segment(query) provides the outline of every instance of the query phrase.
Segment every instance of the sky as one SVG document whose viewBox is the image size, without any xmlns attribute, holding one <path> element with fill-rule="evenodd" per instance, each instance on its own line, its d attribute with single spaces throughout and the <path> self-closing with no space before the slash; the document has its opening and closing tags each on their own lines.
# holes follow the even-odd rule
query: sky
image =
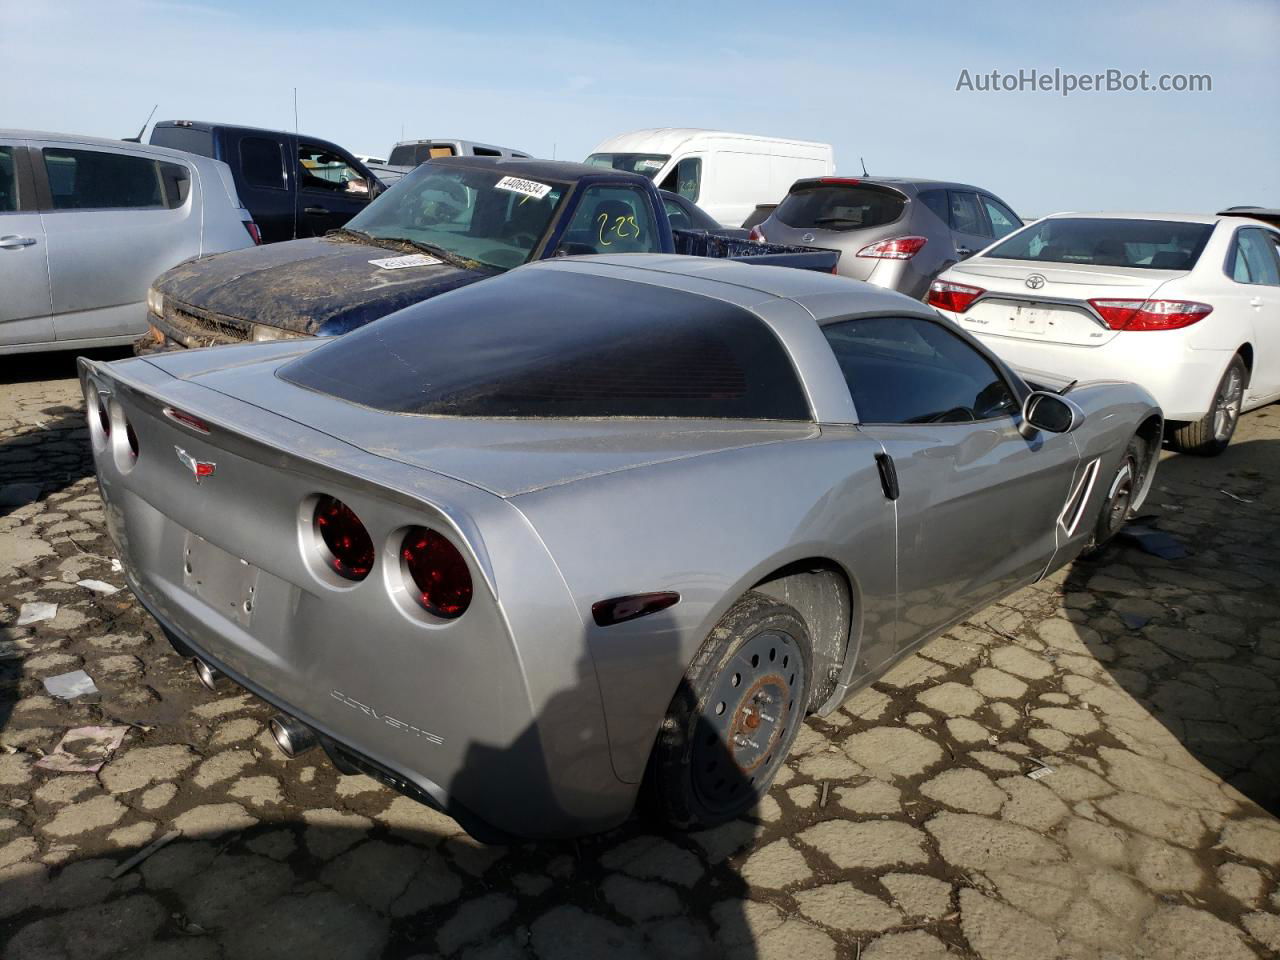
<svg viewBox="0 0 1280 960">
<path fill-rule="evenodd" d="M 383 154 L 400 138 L 455 137 L 505 145 L 546 157 L 581 160 L 604 138 L 638 128 L 688 125 L 833 143 L 839 172 L 928 177 L 974 183 L 998 194 L 1026 217 L 1064 210 L 1214 211 L 1236 204 L 1280 205 L 1280 0 L 1000 2 L 832 3 L 689 0 L 685 2 L 395 3 L 125 0 L 0 0 L 0 126 L 116 137 L 134 136 L 155 103 L 157 119 L 201 119 L 291 129 L 296 86 L 299 128 L 363 154 Z M 1031 71 L 1209 74 L 1209 92 L 987 92 L 956 88 L 962 76 Z"/>
</svg>

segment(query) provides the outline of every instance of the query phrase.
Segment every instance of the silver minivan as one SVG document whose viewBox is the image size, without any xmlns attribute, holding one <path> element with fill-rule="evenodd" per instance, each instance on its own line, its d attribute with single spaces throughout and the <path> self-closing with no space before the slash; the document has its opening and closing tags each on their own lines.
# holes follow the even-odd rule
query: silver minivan
<svg viewBox="0 0 1280 960">
<path fill-rule="evenodd" d="M 251 216 L 239 203 L 229 167 L 223 162 L 167 149 L 122 141 L 15 130 L 0 130 L 0 343 L 0 354 L 127 344 L 147 331 L 146 290 L 158 275 L 187 259 L 254 245 L 259 237 Z"/>
</svg>

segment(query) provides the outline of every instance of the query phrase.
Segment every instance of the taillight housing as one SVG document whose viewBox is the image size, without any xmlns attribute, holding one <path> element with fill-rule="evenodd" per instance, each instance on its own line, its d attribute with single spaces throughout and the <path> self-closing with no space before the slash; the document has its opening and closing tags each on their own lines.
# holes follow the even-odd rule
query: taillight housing
<svg viewBox="0 0 1280 960">
<path fill-rule="evenodd" d="M 909 260 L 924 247 L 927 242 L 927 238 L 922 236 L 903 236 L 883 240 L 864 246 L 856 253 L 856 257 L 865 258 L 900 260 Z"/>
<path fill-rule="evenodd" d="M 926 303 L 938 309 L 959 313 L 965 312 L 977 298 L 986 291 L 982 288 L 941 280 L 936 280 L 931 284 Z"/>
<path fill-rule="evenodd" d="M 245 228 L 251 237 L 255 245 L 260 245 L 263 243 L 260 229 L 256 223 L 252 220 L 243 221 Z"/>
<path fill-rule="evenodd" d="M 435 530 L 414 526 L 406 532 L 401 543 L 400 556 L 409 591 L 422 609 L 433 616 L 443 619 L 455 619 L 463 615 L 470 605 L 473 594 L 473 584 L 471 574 L 463 555 L 447 538 Z"/>
<path fill-rule="evenodd" d="M 371 538 L 363 523 L 351 508 L 335 497 L 324 495 L 317 500 L 313 515 L 313 525 L 326 550 L 326 565 L 342 578 L 353 581 L 362 581 L 367 577 L 373 566 L 375 553 Z"/>
<path fill-rule="evenodd" d="M 750 228 L 748 239 L 755 242 L 766 242 L 766 239 L 758 223 Z"/>
<path fill-rule="evenodd" d="M 1127 331 L 1156 331 L 1183 328 L 1202 320 L 1212 312 L 1212 305 L 1197 302 L 1170 300 L 1131 300 L 1093 299 L 1088 301 L 1111 329 Z"/>
</svg>

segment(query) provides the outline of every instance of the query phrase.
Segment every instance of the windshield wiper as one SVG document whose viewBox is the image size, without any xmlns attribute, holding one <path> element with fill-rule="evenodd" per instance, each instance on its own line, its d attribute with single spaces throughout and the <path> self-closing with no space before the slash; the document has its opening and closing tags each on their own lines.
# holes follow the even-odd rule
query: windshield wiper
<svg viewBox="0 0 1280 960">
<path fill-rule="evenodd" d="M 425 253 L 436 257 L 456 267 L 473 270 L 488 268 L 488 265 L 476 260 L 466 258 L 440 247 L 432 244 L 400 237 L 386 239 L 406 244 Z"/>
</svg>

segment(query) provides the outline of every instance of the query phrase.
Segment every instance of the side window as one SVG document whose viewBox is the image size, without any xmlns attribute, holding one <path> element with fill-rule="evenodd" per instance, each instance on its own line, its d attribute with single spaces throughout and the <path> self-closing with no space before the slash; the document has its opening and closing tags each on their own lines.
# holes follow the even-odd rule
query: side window
<svg viewBox="0 0 1280 960">
<path fill-rule="evenodd" d="M 276 140 L 260 137 L 244 137 L 240 143 L 241 166 L 244 178 L 247 184 L 254 187 L 286 190 L 286 173 L 280 145 Z"/>
<path fill-rule="evenodd" d="M 980 211 L 976 194 L 957 191 L 949 191 L 950 211 L 950 222 L 952 229 L 958 232 L 983 236 L 989 235 L 988 229 Z"/>
<path fill-rule="evenodd" d="M 939 323 L 912 317 L 865 318 L 827 325 L 822 328 L 846 379 L 861 423 L 904 424 L 984 421 L 1009 417 L 1017 408 L 1016 398 L 1002 376 L 981 353 Z"/>
<path fill-rule="evenodd" d="M 45 148 L 42 152 L 51 192 L 53 209 L 127 209 L 162 208 L 168 205 L 164 199 L 158 166 L 155 160 L 115 153 L 85 149 Z"/>
<path fill-rule="evenodd" d="M 689 230 L 694 228 L 687 213 L 679 204 L 672 200 L 665 197 L 663 199 L 664 209 L 668 217 L 671 229 L 676 230 Z"/>
<path fill-rule="evenodd" d="M 700 194 L 700 182 L 702 161 L 700 157 L 688 157 L 679 161 L 663 180 L 660 185 L 660 189 L 679 194 L 692 202 L 696 203 Z"/>
<path fill-rule="evenodd" d="M 12 147 L 0 145 L 0 213 L 17 211 L 17 196 L 15 160 Z"/>
<path fill-rule="evenodd" d="M 995 239 L 999 239 L 1021 227 L 1021 221 L 1013 212 L 991 197 L 980 195 L 981 202 L 985 208 Z"/>
<path fill-rule="evenodd" d="M 945 190 L 935 189 L 920 192 L 918 196 L 920 201 L 926 205 L 943 223 L 950 224 L 947 194 Z"/>
<path fill-rule="evenodd" d="M 184 205 L 190 192 L 191 178 L 189 169 L 183 164 L 162 161 L 158 163 L 166 204 L 171 210 Z"/>
<path fill-rule="evenodd" d="M 1267 232 L 1256 228 L 1247 228 L 1238 232 L 1233 253 L 1232 278 L 1238 282 L 1259 285 L 1280 286 L 1280 272 L 1274 252 L 1275 247 Z"/>
<path fill-rule="evenodd" d="M 574 254 L 607 253 L 661 252 L 657 230 L 645 195 L 635 188 L 599 185 L 586 188 L 564 236 L 562 250 Z"/>
<path fill-rule="evenodd" d="M 361 174 L 340 156 L 332 151 L 304 144 L 299 145 L 298 167 L 300 189 L 333 194 L 338 193 L 358 198 L 368 198 L 369 186 Z"/>
</svg>

